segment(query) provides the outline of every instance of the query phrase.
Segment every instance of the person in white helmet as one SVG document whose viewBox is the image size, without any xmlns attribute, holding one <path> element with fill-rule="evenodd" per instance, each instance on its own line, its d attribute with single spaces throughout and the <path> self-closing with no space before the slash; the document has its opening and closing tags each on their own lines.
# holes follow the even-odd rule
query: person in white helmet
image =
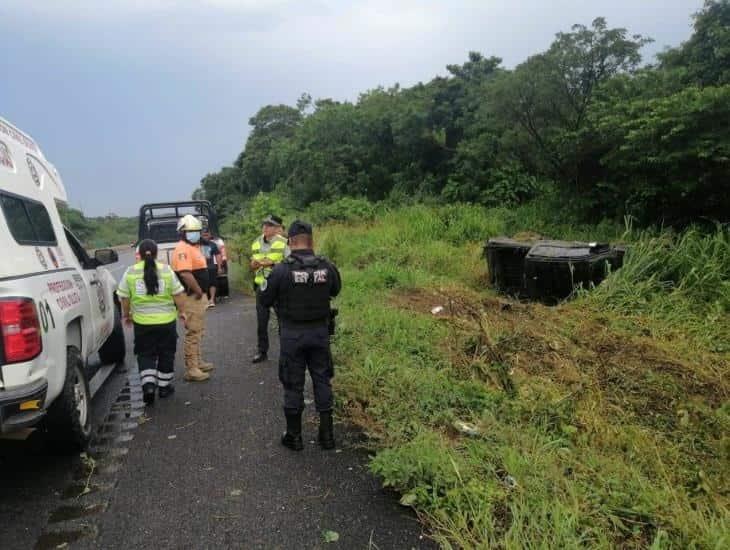
<svg viewBox="0 0 730 550">
<path fill-rule="evenodd" d="M 171 266 L 179 278 L 186 290 L 185 303 L 185 310 L 187 317 L 186 332 L 184 342 L 185 380 L 193 382 L 206 381 L 210 376 L 209 371 L 213 370 L 214 365 L 202 361 L 201 352 L 201 345 L 205 330 L 205 318 L 207 306 L 207 295 L 209 284 L 207 262 L 200 248 L 202 225 L 199 219 L 192 215 L 186 215 L 179 220 L 177 228 L 180 235 L 180 239 L 173 253 Z"/>
</svg>

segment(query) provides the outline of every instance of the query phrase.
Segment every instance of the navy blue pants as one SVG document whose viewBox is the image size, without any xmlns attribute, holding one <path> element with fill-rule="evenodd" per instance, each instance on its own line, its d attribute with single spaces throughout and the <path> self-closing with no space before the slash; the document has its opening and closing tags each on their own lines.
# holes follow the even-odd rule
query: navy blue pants
<svg viewBox="0 0 730 550">
<path fill-rule="evenodd" d="M 329 345 L 329 334 L 327 325 L 303 328 L 292 328 L 283 323 L 281 328 L 280 347 L 279 377 L 284 389 L 284 406 L 285 414 L 298 414 L 304 410 L 304 392 L 306 370 L 308 370 L 312 379 L 315 399 L 315 405 L 318 412 L 327 412 L 332 410 L 333 404 L 333 397 L 331 383 L 334 374 Z"/>
</svg>

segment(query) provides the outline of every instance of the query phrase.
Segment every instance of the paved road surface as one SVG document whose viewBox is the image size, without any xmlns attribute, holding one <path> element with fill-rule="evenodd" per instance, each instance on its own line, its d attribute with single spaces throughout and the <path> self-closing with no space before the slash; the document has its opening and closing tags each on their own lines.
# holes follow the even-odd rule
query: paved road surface
<svg viewBox="0 0 730 550">
<path fill-rule="evenodd" d="M 254 366 L 247 361 L 254 351 L 255 309 L 252 299 L 237 295 L 210 311 L 208 334 L 205 341 L 206 356 L 219 366 L 210 382 L 195 385 L 182 382 L 181 352 L 176 363 L 177 394 L 143 411 L 139 382 L 130 354 L 126 372 L 116 374 L 95 399 L 95 420 L 99 431 L 86 462 L 77 457 L 58 457 L 35 452 L 32 442 L 0 442 L 0 540 L 3 548 L 52 548 L 69 541 L 72 548 L 381 548 L 432 548 L 412 513 L 399 505 L 366 470 L 366 456 L 353 442 L 354 436 L 340 437 L 338 452 L 322 452 L 315 443 L 316 422 L 313 411 L 308 411 L 305 428 L 308 443 L 303 453 L 291 453 L 277 442 L 283 427 L 280 390 L 276 372 L 276 345 L 270 362 Z M 322 533 L 327 530 L 339 533 L 338 543 L 325 544 Z M 337 424 L 339 436 L 345 429 Z"/>
</svg>

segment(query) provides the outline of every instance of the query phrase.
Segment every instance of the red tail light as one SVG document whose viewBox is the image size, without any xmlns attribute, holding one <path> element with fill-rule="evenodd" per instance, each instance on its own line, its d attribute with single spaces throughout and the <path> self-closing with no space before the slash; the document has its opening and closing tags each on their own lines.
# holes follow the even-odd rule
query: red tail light
<svg viewBox="0 0 730 550">
<path fill-rule="evenodd" d="M 42 344 L 39 320 L 33 300 L 25 298 L 0 299 L 0 327 L 5 363 L 15 363 L 29 360 L 39 355 L 42 349 Z"/>
</svg>

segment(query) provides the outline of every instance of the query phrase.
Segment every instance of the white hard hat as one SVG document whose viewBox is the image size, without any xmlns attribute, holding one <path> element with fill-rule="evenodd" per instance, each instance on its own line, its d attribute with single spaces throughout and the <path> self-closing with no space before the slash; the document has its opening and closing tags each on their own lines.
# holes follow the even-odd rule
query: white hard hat
<svg viewBox="0 0 730 550">
<path fill-rule="evenodd" d="M 202 224 L 200 220 L 194 216 L 190 214 L 184 216 L 178 221 L 177 228 L 177 232 L 184 231 L 200 231 L 202 228 Z"/>
</svg>

